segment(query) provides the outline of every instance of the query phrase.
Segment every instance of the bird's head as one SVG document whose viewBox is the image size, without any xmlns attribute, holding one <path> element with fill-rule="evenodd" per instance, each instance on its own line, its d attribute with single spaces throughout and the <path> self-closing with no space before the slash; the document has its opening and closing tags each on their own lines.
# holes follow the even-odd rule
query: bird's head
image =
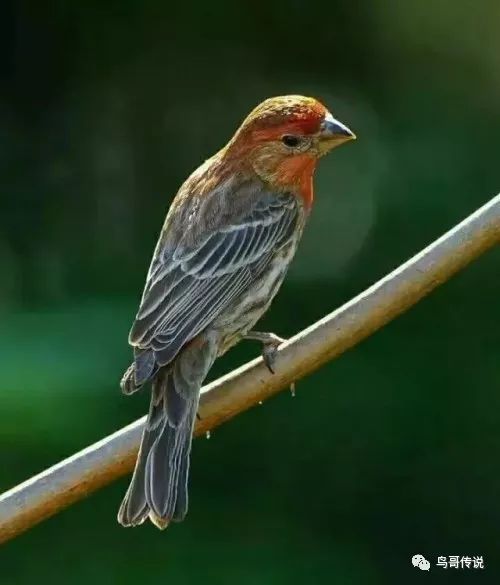
<svg viewBox="0 0 500 585">
<path fill-rule="evenodd" d="M 274 186 L 286 189 L 311 190 L 310 196 L 312 197 L 311 181 L 318 159 L 340 144 L 356 138 L 354 133 L 346 126 L 334 118 L 324 105 L 313 98 L 295 95 L 269 98 L 255 108 L 244 121 L 226 149 L 226 153 L 235 155 L 239 158 L 244 157 L 262 179 Z"/>
</svg>

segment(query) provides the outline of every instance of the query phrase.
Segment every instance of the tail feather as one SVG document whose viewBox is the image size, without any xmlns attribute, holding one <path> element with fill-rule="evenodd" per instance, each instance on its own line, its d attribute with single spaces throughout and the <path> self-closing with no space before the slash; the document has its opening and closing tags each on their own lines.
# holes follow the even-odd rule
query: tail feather
<svg viewBox="0 0 500 585">
<path fill-rule="evenodd" d="M 118 519 L 119 523 L 125 526 L 134 526 L 142 524 L 147 518 L 149 514 L 149 506 L 147 502 L 144 481 L 148 456 L 156 440 L 161 436 L 165 422 L 164 418 L 161 414 L 160 404 L 162 400 L 161 386 L 156 379 L 152 386 L 152 392 L 149 411 L 145 425 L 136 464 L 130 485 L 122 502 L 118 514 Z"/>
<path fill-rule="evenodd" d="M 159 518 L 168 518 L 174 521 L 181 521 L 187 513 L 187 485 L 189 466 L 189 460 L 194 422 L 198 406 L 199 393 L 201 382 L 190 388 L 190 396 L 186 398 L 179 397 L 179 389 L 174 382 L 174 377 L 170 371 L 163 387 L 166 391 L 163 403 L 163 419 L 161 432 L 150 449 L 147 459 L 145 476 L 146 498 L 151 511 Z M 185 502 L 185 506 L 179 507 L 181 501 Z"/>
<path fill-rule="evenodd" d="M 182 521 L 188 510 L 188 485 L 189 461 L 194 424 L 198 408 L 200 387 L 215 358 L 216 350 L 215 344 L 204 339 L 202 343 L 193 344 L 182 351 L 171 365 L 158 371 L 153 381 L 151 402 L 138 457 L 131 483 L 119 510 L 118 520 L 123 526 L 138 525 L 148 517 L 160 528 L 165 528 L 170 521 Z"/>
</svg>

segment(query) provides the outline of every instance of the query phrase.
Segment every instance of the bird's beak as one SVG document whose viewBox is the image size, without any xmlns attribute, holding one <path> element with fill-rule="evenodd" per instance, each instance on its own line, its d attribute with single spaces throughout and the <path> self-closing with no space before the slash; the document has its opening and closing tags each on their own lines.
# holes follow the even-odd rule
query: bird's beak
<svg viewBox="0 0 500 585">
<path fill-rule="evenodd" d="M 336 119 L 329 113 L 327 113 L 321 125 L 319 135 L 319 147 L 321 154 L 324 154 L 333 148 L 344 142 L 356 139 L 356 135 L 346 126 Z"/>
</svg>

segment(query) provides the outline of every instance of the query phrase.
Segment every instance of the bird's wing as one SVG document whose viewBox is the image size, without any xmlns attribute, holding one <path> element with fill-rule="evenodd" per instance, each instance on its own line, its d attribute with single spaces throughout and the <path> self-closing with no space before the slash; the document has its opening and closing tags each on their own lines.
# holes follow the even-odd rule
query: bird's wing
<svg viewBox="0 0 500 585">
<path fill-rule="evenodd" d="M 262 192 L 258 193 L 250 210 L 231 220 L 225 222 L 201 237 L 195 245 L 185 243 L 190 238 L 179 238 L 175 246 L 159 242 L 150 269 L 141 304 L 129 337 L 130 343 L 139 350 L 153 350 L 156 364 L 162 366 L 170 363 L 182 347 L 211 323 L 240 295 L 258 278 L 276 252 L 291 240 L 299 218 L 298 204 L 294 194 Z"/>
</svg>

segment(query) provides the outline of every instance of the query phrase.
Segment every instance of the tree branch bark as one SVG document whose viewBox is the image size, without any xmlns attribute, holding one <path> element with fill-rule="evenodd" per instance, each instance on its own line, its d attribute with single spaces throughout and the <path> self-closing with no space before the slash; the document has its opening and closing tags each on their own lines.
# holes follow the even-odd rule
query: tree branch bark
<svg viewBox="0 0 500 585">
<path fill-rule="evenodd" d="M 486 204 L 429 246 L 368 289 L 338 309 L 299 333 L 280 347 L 276 362 L 276 374 L 270 374 L 259 357 L 206 386 L 202 392 L 200 411 L 201 417 L 196 426 L 196 435 L 202 434 L 275 394 L 358 343 L 407 309 L 487 250 L 500 242 L 500 194 Z M 0 496 L 0 543 L 16 536 L 130 471 L 133 467 L 145 417 L 37 475 Z M 114 514 L 110 513 L 110 521 L 114 521 Z"/>
</svg>

